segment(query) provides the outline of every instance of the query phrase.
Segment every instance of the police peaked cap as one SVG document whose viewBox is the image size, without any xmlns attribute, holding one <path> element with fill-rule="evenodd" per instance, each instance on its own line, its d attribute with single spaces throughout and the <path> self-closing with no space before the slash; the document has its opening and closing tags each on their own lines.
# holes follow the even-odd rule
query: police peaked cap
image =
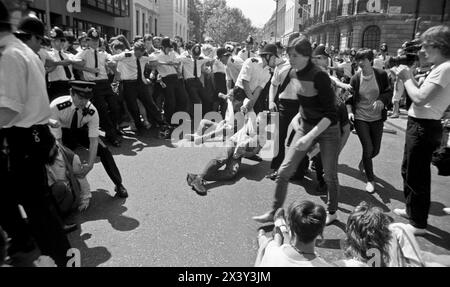
<svg viewBox="0 0 450 287">
<path fill-rule="evenodd" d="M 94 82 L 78 81 L 70 81 L 69 83 L 71 87 L 71 89 L 77 93 L 80 97 L 87 99 L 91 99 L 93 96 L 93 88 L 94 88 L 96 84 Z"/>
<path fill-rule="evenodd" d="M 22 19 L 19 24 L 17 31 L 13 33 L 17 35 L 20 34 L 26 34 L 38 36 L 41 38 L 44 38 L 45 28 L 44 24 L 41 20 L 34 16 L 27 16 Z"/>
<path fill-rule="evenodd" d="M 54 27 L 50 32 L 49 35 L 51 39 L 65 39 L 65 36 L 63 30 L 58 27 Z"/>
<path fill-rule="evenodd" d="M 252 36 L 248 36 L 248 37 L 245 42 L 247 44 L 254 44 L 254 40 Z"/>
</svg>

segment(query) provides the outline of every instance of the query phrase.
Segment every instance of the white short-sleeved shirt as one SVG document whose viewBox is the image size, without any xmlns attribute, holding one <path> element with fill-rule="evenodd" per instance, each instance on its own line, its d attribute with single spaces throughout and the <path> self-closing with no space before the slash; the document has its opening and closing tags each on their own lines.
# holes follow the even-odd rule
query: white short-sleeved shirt
<svg viewBox="0 0 450 287">
<path fill-rule="evenodd" d="M 277 245 L 274 241 L 268 242 L 265 252 L 260 265 L 257 267 L 333 267 L 329 264 L 326 261 L 319 257 L 317 257 L 310 261 L 304 261 L 296 260 L 287 256 L 284 251 L 289 245 L 285 244 L 281 246 L 277 246 Z"/>
<path fill-rule="evenodd" d="M 213 73 L 221 73 L 226 74 L 226 66 L 218 59 L 216 59 L 213 64 Z"/>
<path fill-rule="evenodd" d="M 442 88 L 442 92 L 425 105 L 423 106 L 418 106 L 413 103 L 409 110 L 408 115 L 415 118 L 423 119 L 440 120 L 443 116 L 450 104 L 450 60 L 449 60 L 435 67 L 434 67 L 422 85 L 425 86 L 431 84 L 436 84 Z"/>
<path fill-rule="evenodd" d="M 185 56 L 181 56 L 177 57 L 177 60 L 182 63 L 183 67 L 183 73 L 184 79 L 191 79 L 195 78 L 194 71 L 194 59 L 189 55 Z M 210 58 L 199 57 L 197 60 L 197 78 L 200 78 L 202 73 L 202 69 L 201 69 L 203 65 L 213 60 Z"/>
<path fill-rule="evenodd" d="M 275 68 L 271 83 L 275 86 L 279 88 L 282 86 L 286 78 L 290 76 L 288 74 L 291 69 L 291 65 L 289 63 L 285 63 Z M 287 85 L 285 89 L 279 96 L 280 99 L 298 100 L 297 93 L 297 89 L 293 82 L 293 80 L 290 80 L 289 84 Z"/>
<path fill-rule="evenodd" d="M 74 80 L 74 76 L 73 72 L 72 65 L 70 65 L 66 67 L 68 67 L 71 73 L 71 79 L 67 78 L 64 67 L 62 66 L 56 66 L 54 70 L 48 73 L 48 78 L 49 82 L 60 81 L 69 81 Z M 47 54 L 50 56 L 53 61 L 58 62 L 62 61 L 60 58 L 59 52 L 55 49 L 54 49 Z M 63 59 L 68 59 L 72 60 L 74 57 L 74 55 L 66 53 L 63 51 L 61 51 L 61 56 L 62 54 Z"/>
<path fill-rule="evenodd" d="M 51 59 L 51 56 L 49 55 L 49 51 L 45 50 L 47 49 L 42 48 L 38 51 L 38 55 L 41 61 L 45 68 L 46 62 L 47 60 Z"/>
<path fill-rule="evenodd" d="M 47 124 L 50 116 L 49 102 L 45 80 L 45 71 L 41 61 L 36 53 L 33 52 L 28 46 L 11 34 L 0 39 L 0 107 L 10 109 L 19 113 L 10 123 L 0 128 L 21 127 L 28 128 L 34 125 L 40 125 Z"/>
<path fill-rule="evenodd" d="M 233 57 L 230 57 L 226 66 L 226 80 L 229 81 L 233 81 L 235 84 L 242 68 L 244 62 L 241 58 L 236 56 L 231 56 Z"/>
<path fill-rule="evenodd" d="M 76 108 L 73 103 L 71 96 L 63 96 L 58 98 L 51 102 L 50 106 L 51 112 L 51 119 L 56 120 L 60 123 L 60 128 L 51 128 L 51 130 L 56 139 L 62 139 L 62 128 L 71 128 L 72 120 L 74 115 L 76 111 Z M 87 125 L 89 131 L 88 133 L 90 138 L 94 138 L 99 136 L 99 116 L 97 110 L 93 104 L 89 101 L 86 105 L 87 112 L 84 116 L 82 110 L 78 110 L 78 116 L 77 129 Z"/>
<path fill-rule="evenodd" d="M 97 75 L 89 72 L 83 71 L 83 74 L 86 81 L 108 80 L 106 68 L 106 63 L 111 60 L 109 54 L 103 51 L 97 51 L 97 68 L 101 71 Z M 95 50 L 91 48 L 80 51 L 74 58 L 78 60 L 82 60 L 86 62 L 85 67 L 91 68 L 95 68 Z"/>
<path fill-rule="evenodd" d="M 172 51 L 167 54 L 166 54 L 162 51 L 157 51 L 153 53 L 150 55 L 154 56 L 157 61 L 166 63 L 169 62 L 179 62 L 179 60 L 177 60 L 177 55 L 176 53 Z M 170 75 L 176 75 L 178 74 L 176 69 L 174 66 L 164 65 L 158 65 L 157 70 L 158 72 L 163 78 Z"/>
<path fill-rule="evenodd" d="M 127 51 L 116 55 L 110 56 L 110 60 L 118 62 L 118 66 L 117 70 L 120 72 L 121 80 L 137 80 L 137 59 L 133 52 Z M 141 67 L 141 77 L 143 81 L 145 77 L 144 74 L 145 69 L 145 65 L 151 61 L 157 60 L 154 56 L 143 56 L 139 59 Z M 127 55 L 131 55 L 131 57 L 127 57 Z"/>
<path fill-rule="evenodd" d="M 242 69 L 238 77 L 236 82 L 236 86 L 244 89 L 243 80 L 249 81 L 251 91 L 253 92 L 259 87 L 264 88 L 267 83 L 271 77 L 270 70 L 269 66 L 263 67 L 262 59 L 258 58 L 250 58 L 244 62 Z"/>
</svg>

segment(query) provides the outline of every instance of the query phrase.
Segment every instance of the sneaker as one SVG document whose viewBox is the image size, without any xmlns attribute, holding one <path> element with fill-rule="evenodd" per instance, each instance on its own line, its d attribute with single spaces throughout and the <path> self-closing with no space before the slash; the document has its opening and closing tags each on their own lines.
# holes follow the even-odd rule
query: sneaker
<svg viewBox="0 0 450 287">
<path fill-rule="evenodd" d="M 192 182 L 192 188 L 198 195 L 202 196 L 206 196 L 207 194 L 207 190 L 205 186 L 204 187 L 204 182 L 201 178 L 197 176 Z"/>
<path fill-rule="evenodd" d="M 270 223 L 274 221 L 274 217 L 275 211 L 272 210 L 262 215 L 258 216 L 257 216 L 252 217 L 252 219 L 260 223 Z"/>
<path fill-rule="evenodd" d="M 426 229 L 418 228 L 415 227 L 410 224 L 408 224 L 407 223 L 406 228 L 408 228 L 411 232 L 412 233 L 417 236 L 417 235 L 421 236 L 419 235 L 426 235 L 427 233 Z"/>
<path fill-rule="evenodd" d="M 187 176 L 187 178 L 186 178 L 188 186 L 192 187 L 192 182 L 196 179 L 197 175 L 188 173 Z"/>
<path fill-rule="evenodd" d="M 273 181 L 275 181 L 278 175 L 278 171 L 276 170 L 274 171 L 273 171 L 266 175 L 265 178 L 269 179 Z"/>
<path fill-rule="evenodd" d="M 393 210 L 394 214 L 395 214 L 402 217 L 406 219 L 410 219 L 409 218 L 407 214 L 406 209 L 395 209 Z"/>
<path fill-rule="evenodd" d="M 366 191 L 370 194 L 376 193 L 375 192 L 375 183 L 373 182 L 368 182 L 366 186 Z"/>
<path fill-rule="evenodd" d="M 337 213 L 331 214 L 327 212 L 326 223 L 327 226 L 331 224 L 332 223 L 337 220 Z"/>
<path fill-rule="evenodd" d="M 443 208 L 443 212 L 448 215 L 450 215 L 450 208 Z"/>
</svg>

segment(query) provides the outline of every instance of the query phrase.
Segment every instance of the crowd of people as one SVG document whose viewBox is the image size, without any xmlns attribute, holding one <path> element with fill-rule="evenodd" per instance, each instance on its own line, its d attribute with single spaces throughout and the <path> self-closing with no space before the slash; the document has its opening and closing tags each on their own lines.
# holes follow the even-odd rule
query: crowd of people
<svg viewBox="0 0 450 287">
<path fill-rule="evenodd" d="M 117 198 L 129 197 L 120 172 L 108 146 L 120 147 L 123 135 L 143 136 L 151 129 L 156 129 L 161 140 L 174 140 L 173 131 L 182 125 L 189 125 L 191 133 L 182 134 L 184 139 L 199 144 L 220 136 L 227 148 L 208 163 L 200 174 L 187 173 L 187 185 L 200 195 L 207 195 L 206 181 L 226 181 L 234 178 L 240 170 L 242 158 L 261 160 L 259 153 L 266 143 L 268 119 L 276 112 L 279 116 L 277 149 L 266 177 L 276 182 L 272 208 L 266 213 L 253 219 L 261 223 L 275 222 L 274 240 L 260 238 L 260 248 L 256 266 L 329 266 L 314 251 L 315 241 L 325 227 L 338 219 L 339 192 L 338 167 L 339 155 L 353 130 L 359 137 L 363 152 L 359 168 L 367 178 L 366 191 L 370 194 L 377 192 L 372 160 L 379 154 L 385 121 L 391 106 L 393 119 L 399 116 L 401 99 L 407 99 L 409 111 L 408 127 L 402 173 L 405 185 L 406 209 L 394 212 L 409 219 L 410 224 L 403 226 L 393 225 L 381 211 L 361 204 L 348 219 L 346 252 L 354 258 L 335 263 L 340 266 L 366 265 L 368 259 L 366 251 L 373 247 L 381 251 L 381 266 L 402 265 L 405 260 L 394 256 L 391 242 L 397 237 L 425 234 L 430 203 L 431 183 L 430 169 L 433 153 L 440 145 L 443 134 L 442 119 L 450 102 L 450 29 L 444 25 L 431 28 L 418 38 L 418 57 L 408 64 L 410 44 L 406 44 L 397 57 L 389 57 L 387 44 L 382 44 L 379 52 L 367 49 L 341 51 L 311 42 L 300 34 L 292 36 L 286 48 L 280 43 L 257 43 L 251 35 L 242 43 L 216 43 L 208 36 L 203 43 L 153 35 L 136 36 L 131 43 L 122 34 L 105 41 L 94 27 L 77 37 L 55 26 L 46 35 L 44 24 L 33 15 L 23 18 L 14 34 L 7 10 L 0 6 L 0 138 L 1 150 L 0 173 L 6 192 L 0 204 L 0 264 L 5 264 L 5 256 L 38 248 L 42 254 L 51 257 L 57 266 L 65 266 L 70 243 L 66 234 L 78 228 L 71 215 L 89 208 L 91 196 L 87 177 L 98 157 L 114 185 Z M 311 164 L 317 175 L 317 188 L 328 195 L 327 209 L 310 202 L 293 203 L 288 212 L 289 230 L 282 210 L 290 179 L 302 177 Z M 193 118 L 199 109 L 203 120 L 195 127 L 195 121 L 176 121 L 175 113 L 182 112 Z M 79 147 L 87 148 L 89 155 L 84 164 L 76 153 Z M 219 115 L 222 121 L 213 121 L 204 116 L 212 111 Z M 443 173 L 448 164 L 447 157 L 440 157 Z M 425 265 L 425 261 L 418 251 L 418 263 Z M 24 174 L 30 175 L 26 181 L 20 177 Z M 5 230 L 9 247 L 7 252 Z"/>
</svg>

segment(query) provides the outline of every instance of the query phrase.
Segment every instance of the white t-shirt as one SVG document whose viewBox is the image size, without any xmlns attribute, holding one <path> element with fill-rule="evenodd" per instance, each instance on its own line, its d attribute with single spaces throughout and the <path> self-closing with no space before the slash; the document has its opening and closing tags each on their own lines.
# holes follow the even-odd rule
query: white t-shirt
<svg viewBox="0 0 450 287">
<path fill-rule="evenodd" d="M 279 90 L 280 89 L 284 82 L 286 78 L 290 76 L 288 74 L 291 69 L 291 65 L 289 63 L 285 63 L 285 64 L 279 66 L 275 68 L 271 83 L 273 84 L 271 85 L 277 86 Z M 279 96 L 280 99 L 298 100 L 297 93 L 297 89 L 292 80 L 291 79 L 288 85 L 287 85 L 285 89 Z"/>
<path fill-rule="evenodd" d="M 277 246 L 277 245 L 274 241 L 268 242 L 265 252 L 260 265 L 257 267 L 333 267 L 329 264 L 326 261 L 319 257 L 316 257 L 312 260 L 308 261 L 304 261 L 296 260 L 292 258 L 288 257 L 284 251 L 285 248 L 288 248 L 289 244 L 285 244 L 281 246 Z"/>
<path fill-rule="evenodd" d="M 442 89 L 441 93 L 433 98 L 430 102 L 423 106 L 418 106 L 413 103 L 409 110 L 408 115 L 415 118 L 424 119 L 440 120 L 443 116 L 446 110 L 450 104 L 450 60 L 449 60 L 435 67 L 434 68 L 425 80 L 422 86 L 428 85 L 432 83 L 440 86 Z"/>
</svg>

